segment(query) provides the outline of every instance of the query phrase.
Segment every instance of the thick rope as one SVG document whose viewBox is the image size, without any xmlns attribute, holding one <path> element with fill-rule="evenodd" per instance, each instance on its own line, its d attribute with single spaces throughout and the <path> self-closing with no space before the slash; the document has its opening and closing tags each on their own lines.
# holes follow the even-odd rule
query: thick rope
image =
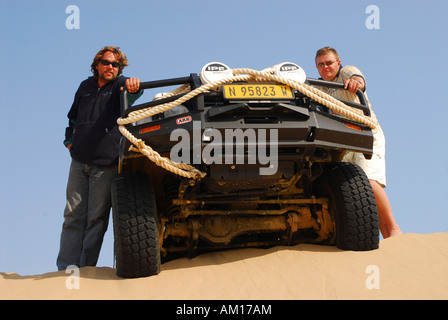
<svg viewBox="0 0 448 320">
<path fill-rule="evenodd" d="M 233 69 L 233 76 L 218 80 L 204 85 L 192 91 L 188 85 L 184 85 L 169 93 L 163 95 L 164 98 L 176 95 L 182 93 L 188 93 L 174 101 L 156 106 L 131 112 L 126 118 L 119 118 L 117 121 L 121 133 L 132 143 L 138 148 L 132 147 L 129 150 L 140 152 L 158 165 L 169 171 L 181 176 L 198 180 L 202 179 L 206 174 L 188 164 L 175 162 L 167 158 L 162 156 L 144 143 L 144 141 L 135 137 L 126 129 L 125 125 L 139 121 L 151 116 L 164 112 L 182 104 L 198 95 L 227 83 L 245 81 L 253 81 L 258 82 L 273 81 L 287 85 L 321 104 L 326 106 L 345 118 L 364 124 L 374 130 L 378 124 L 376 120 L 362 114 L 359 110 L 355 110 L 340 101 L 318 89 L 303 83 L 274 75 L 274 66 L 260 71 L 244 68 Z"/>
<path fill-rule="evenodd" d="M 283 83 L 295 89 L 319 103 L 328 107 L 345 118 L 364 124 L 372 129 L 376 128 L 378 124 L 376 120 L 363 115 L 361 111 L 356 111 L 342 102 L 320 90 L 309 85 L 274 75 L 270 73 L 257 71 L 251 69 L 242 68 L 238 69 L 232 69 L 235 74 L 245 73 L 257 77 L 257 80 L 264 81 L 269 80 Z"/>
</svg>

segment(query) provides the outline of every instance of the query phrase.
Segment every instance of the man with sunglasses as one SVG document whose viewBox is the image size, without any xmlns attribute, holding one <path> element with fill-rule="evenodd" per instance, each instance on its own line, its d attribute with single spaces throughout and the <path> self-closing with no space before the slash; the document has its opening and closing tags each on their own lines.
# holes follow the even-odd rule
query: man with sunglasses
<svg viewBox="0 0 448 320">
<path fill-rule="evenodd" d="M 120 136 L 116 120 L 120 117 L 120 107 L 121 91 L 125 88 L 129 91 L 128 100 L 129 106 L 141 96 L 142 92 L 139 88 L 141 81 L 137 78 L 129 78 L 122 76 L 122 71 L 128 64 L 128 60 L 118 47 L 107 46 L 101 49 L 95 56 L 91 65 L 92 76 L 81 83 L 74 97 L 74 101 L 68 114 L 69 124 L 66 129 L 64 144 L 69 150 L 72 159 L 67 186 L 67 200 L 60 242 L 60 249 L 57 259 L 58 270 L 65 270 L 70 264 L 80 267 L 96 265 L 99 255 L 104 235 L 108 226 L 111 204 L 111 184 L 117 172 Z"/>
<path fill-rule="evenodd" d="M 384 189 L 386 185 L 385 146 L 385 137 L 379 124 L 373 132 L 374 139 L 373 154 L 371 159 L 367 160 L 362 153 L 349 152 L 344 156 L 343 161 L 354 163 L 360 166 L 365 172 L 372 186 L 377 204 L 379 216 L 380 230 L 384 238 L 402 234 L 400 229 L 394 218 L 388 197 Z M 377 119 L 372 110 L 371 105 L 365 92 L 366 86 L 365 78 L 359 69 L 353 66 L 342 66 L 338 52 L 334 49 L 330 47 L 325 47 L 320 49 L 316 52 L 315 61 L 318 72 L 323 80 L 344 83 L 346 90 L 342 90 L 318 87 L 323 91 L 335 97 L 359 103 L 359 99 L 356 95 L 358 89 L 364 92 L 368 104 L 371 112 L 371 116 Z"/>
</svg>

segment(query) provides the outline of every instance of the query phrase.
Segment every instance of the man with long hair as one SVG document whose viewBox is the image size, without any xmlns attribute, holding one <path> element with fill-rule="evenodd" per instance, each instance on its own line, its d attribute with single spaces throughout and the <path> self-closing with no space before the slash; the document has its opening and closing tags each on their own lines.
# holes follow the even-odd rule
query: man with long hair
<svg viewBox="0 0 448 320">
<path fill-rule="evenodd" d="M 122 71 L 128 64 L 128 60 L 118 47 L 108 46 L 101 49 L 95 56 L 91 65 L 92 76 L 81 83 L 74 97 L 74 101 L 68 114 L 69 124 L 66 129 L 64 144 L 68 149 L 72 159 L 67 186 L 67 200 L 60 242 L 60 249 L 57 259 L 58 270 L 65 270 L 70 264 L 80 267 L 96 265 L 105 233 L 108 226 L 111 204 L 111 184 L 117 172 L 120 136 L 116 120 L 120 117 L 120 101 L 121 91 L 125 88 L 129 91 L 128 100 L 130 105 L 143 94 L 139 87 L 141 81 L 137 78 L 129 78 L 122 76 Z"/>
</svg>

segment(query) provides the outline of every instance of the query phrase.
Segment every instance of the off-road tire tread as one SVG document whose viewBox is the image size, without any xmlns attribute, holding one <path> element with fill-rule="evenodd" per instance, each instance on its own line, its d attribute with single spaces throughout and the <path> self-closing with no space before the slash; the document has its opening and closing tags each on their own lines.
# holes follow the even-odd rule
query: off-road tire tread
<svg viewBox="0 0 448 320">
<path fill-rule="evenodd" d="M 112 188 L 113 208 L 113 217 L 115 240 L 115 250 L 117 275 L 126 278 L 146 277 L 160 273 L 160 250 L 159 246 L 156 204 L 152 185 L 147 177 L 144 173 L 125 173 L 117 176 Z"/>
<path fill-rule="evenodd" d="M 376 202 L 370 182 L 362 169 L 358 166 L 351 163 L 342 162 L 340 163 L 331 163 L 324 166 L 324 174 L 323 178 L 336 208 L 335 220 L 336 224 L 336 246 L 342 250 L 364 251 L 378 249 L 379 245 L 379 231 L 378 212 Z"/>
</svg>

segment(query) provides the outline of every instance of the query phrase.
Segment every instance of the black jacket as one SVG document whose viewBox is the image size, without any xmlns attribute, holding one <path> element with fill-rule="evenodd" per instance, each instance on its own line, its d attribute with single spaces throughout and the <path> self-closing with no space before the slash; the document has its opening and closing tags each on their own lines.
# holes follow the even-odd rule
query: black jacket
<svg viewBox="0 0 448 320">
<path fill-rule="evenodd" d="M 121 92 L 120 87 L 125 86 L 126 77 L 120 76 L 114 80 L 106 84 L 100 88 L 95 77 L 90 77 L 81 83 L 75 95 L 74 101 L 68 115 L 69 121 L 69 125 L 66 129 L 64 144 L 67 145 L 71 143 L 70 153 L 72 158 L 82 163 L 100 165 L 112 165 L 118 163 L 119 147 L 119 143 L 121 135 L 118 129 L 117 120 L 120 116 L 120 96 Z M 142 95 L 142 89 L 138 93 L 128 95 L 130 105 Z"/>
</svg>

